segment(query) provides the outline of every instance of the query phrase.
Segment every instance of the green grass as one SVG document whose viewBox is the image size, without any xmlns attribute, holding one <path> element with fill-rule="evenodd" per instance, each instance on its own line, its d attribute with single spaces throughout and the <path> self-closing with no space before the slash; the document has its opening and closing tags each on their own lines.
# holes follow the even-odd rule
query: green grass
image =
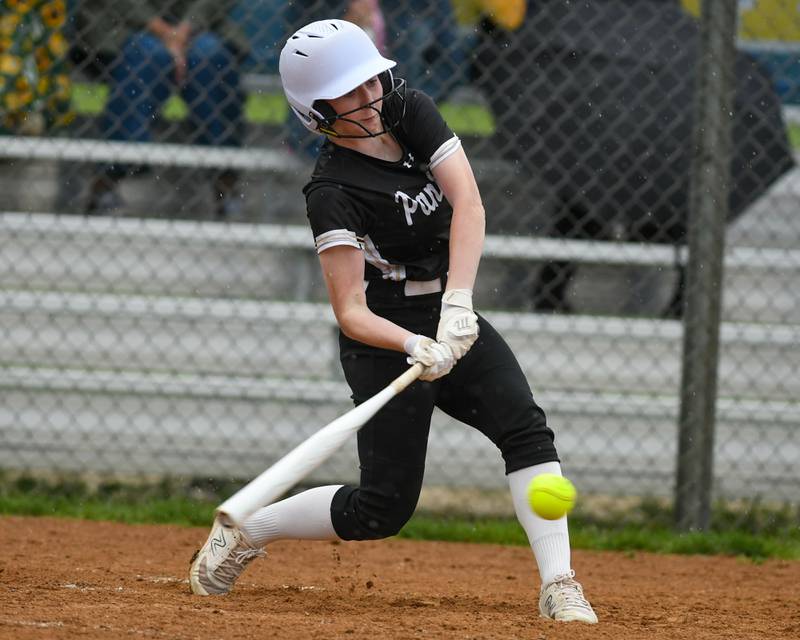
<svg viewBox="0 0 800 640">
<path fill-rule="evenodd" d="M 0 480 L 0 513 L 36 516 L 52 516 L 146 524 L 177 524 L 187 526 L 205 526 L 212 520 L 215 503 L 205 499 L 201 491 L 195 496 L 190 495 L 194 489 L 176 486 L 168 482 L 144 486 L 113 483 L 102 484 L 91 490 L 81 481 L 64 481 L 53 483 L 23 477 L 12 482 Z"/>
<path fill-rule="evenodd" d="M 487 136 L 492 134 L 495 126 L 491 113 L 481 105 L 457 104 L 443 103 L 440 109 L 448 123 L 457 134 L 467 136 Z M 245 117 L 248 122 L 255 124 L 278 126 L 284 122 L 287 114 L 287 105 L 282 95 L 253 93 L 248 95 L 245 105 Z M 108 97 L 108 89 L 105 85 L 85 83 L 75 83 L 72 92 L 72 106 L 77 113 L 85 115 L 100 115 Z M 167 120 L 178 121 L 184 119 L 187 114 L 186 106 L 178 96 L 172 96 L 164 106 L 163 115 Z M 787 127 L 790 144 L 794 148 L 800 148 L 800 124 L 789 123 Z"/>
<path fill-rule="evenodd" d="M 787 124 L 788 134 L 791 147 L 796 148 L 800 148 L 800 124 L 792 123 Z"/>
<path fill-rule="evenodd" d="M 245 108 L 245 117 L 250 123 L 278 125 L 283 122 L 287 113 L 287 106 L 283 97 L 277 94 L 252 94 L 247 97 Z M 108 86 L 96 84 L 78 84 L 73 85 L 72 96 L 72 107 L 78 114 L 98 116 L 102 111 L 108 98 Z M 167 120 L 176 121 L 183 120 L 188 114 L 187 107 L 180 97 L 172 95 L 163 107 L 163 115 Z"/>
<path fill-rule="evenodd" d="M 454 131 L 462 135 L 487 136 L 494 131 L 494 123 L 490 113 L 485 109 L 477 105 L 455 105 L 444 103 L 442 107 L 442 113 Z M 248 95 L 245 104 L 245 117 L 248 122 L 255 124 L 278 126 L 284 122 L 287 115 L 288 105 L 281 94 L 267 94 L 253 93 Z M 108 98 L 108 87 L 104 85 L 83 83 L 77 83 L 73 86 L 72 99 L 72 106 L 77 113 L 85 115 L 100 115 Z M 186 104 L 177 96 L 171 96 L 163 107 L 163 115 L 167 120 L 176 121 L 183 120 L 187 115 Z"/>
<path fill-rule="evenodd" d="M 800 509 L 796 507 L 768 508 L 755 504 L 734 508 L 720 505 L 715 509 L 712 530 L 706 533 L 681 534 L 671 530 L 671 510 L 653 502 L 644 502 L 623 513 L 607 513 L 601 516 L 576 513 L 571 518 L 571 537 L 574 548 L 631 552 L 644 551 L 659 553 L 730 555 L 759 560 L 769 558 L 800 559 Z M 212 519 L 214 506 L 237 488 L 234 484 L 223 485 L 205 482 L 182 484 L 167 481 L 151 485 L 101 484 L 91 490 L 81 481 L 64 481 L 52 483 L 25 477 L 6 481 L 0 475 L 0 514 L 67 517 L 130 523 L 208 526 Z M 527 539 L 515 519 L 478 518 L 417 513 L 402 531 L 398 537 L 416 540 L 433 540 L 527 546 Z"/>
<path fill-rule="evenodd" d="M 800 531 L 794 526 L 794 532 L 768 533 L 728 530 L 713 530 L 709 532 L 679 533 L 664 525 L 655 523 L 644 525 L 625 522 L 614 523 L 610 520 L 600 523 L 576 513 L 570 520 L 570 535 L 573 548 L 580 549 L 616 551 L 738 556 L 758 560 L 776 558 L 800 560 Z M 524 533 L 515 520 L 497 519 L 467 519 L 418 514 L 413 517 L 400 534 L 404 538 L 423 540 L 438 540 L 517 545 L 528 545 Z"/>
</svg>

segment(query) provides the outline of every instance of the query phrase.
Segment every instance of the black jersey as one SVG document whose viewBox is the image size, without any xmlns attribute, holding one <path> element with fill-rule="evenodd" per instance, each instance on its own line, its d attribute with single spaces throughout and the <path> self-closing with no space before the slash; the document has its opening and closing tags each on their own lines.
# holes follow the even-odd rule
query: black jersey
<svg viewBox="0 0 800 640">
<path fill-rule="evenodd" d="M 449 237 L 452 209 L 430 170 L 460 147 L 460 142 L 447 125 L 431 99 L 422 92 L 409 90 L 407 94 L 406 110 L 402 120 L 393 132 L 402 149 L 402 158 L 396 162 L 384 161 L 329 142 L 323 146 L 310 181 L 303 189 L 307 203 L 307 212 L 318 252 L 340 245 L 361 248 L 365 254 L 365 279 L 430 280 L 447 274 L 449 259 Z"/>
</svg>

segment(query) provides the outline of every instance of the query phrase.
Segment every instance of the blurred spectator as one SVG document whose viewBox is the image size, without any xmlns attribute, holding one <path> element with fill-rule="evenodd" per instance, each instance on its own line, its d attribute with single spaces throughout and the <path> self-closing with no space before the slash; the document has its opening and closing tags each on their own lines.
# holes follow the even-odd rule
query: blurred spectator
<svg viewBox="0 0 800 640">
<path fill-rule="evenodd" d="M 520 46 L 520 38 L 515 35 L 523 24 L 527 15 L 527 0 L 456 0 L 460 20 L 470 20 L 477 26 L 478 42 L 472 59 L 474 80 L 488 98 L 496 125 L 493 145 L 508 152 L 512 160 L 521 162 L 528 171 L 528 149 L 519 144 L 519 134 L 525 127 L 524 117 L 527 112 L 519 103 L 518 72 L 529 67 L 531 63 L 526 48 Z M 572 310 L 567 300 L 567 289 L 575 273 L 575 264 L 563 261 L 549 261 L 540 267 L 531 291 L 531 304 L 536 311 L 568 313 Z M 569 238 L 596 237 L 600 232 L 598 225 L 588 216 L 589 212 L 577 203 L 564 201 L 559 205 L 550 233 L 558 237 Z M 525 227 L 525 219 L 518 223 Z"/>
<path fill-rule="evenodd" d="M 458 74 L 463 65 L 463 54 L 461 50 L 458 29 L 451 0 L 406 0 L 387 9 L 386 19 L 390 41 L 388 45 L 389 57 L 403 61 L 397 73 L 406 79 L 409 87 L 420 89 L 437 101 L 444 99 L 465 80 Z"/>
<path fill-rule="evenodd" d="M 279 53 L 287 34 L 298 26 L 298 17 L 302 11 L 298 4 L 290 0 L 235 0 L 230 11 L 230 18 L 245 36 L 249 44 L 249 54 L 244 63 L 247 68 L 258 74 L 278 74 L 278 63 Z"/>
<path fill-rule="evenodd" d="M 464 79 L 457 72 L 461 67 L 459 34 L 450 0 L 412 0 L 402 3 L 381 3 L 377 0 L 317 0 L 301 3 L 284 0 L 239 0 L 233 9 L 233 15 L 249 37 L 252 47 L 251 64 L 262 73 L 275 73 L 277 69 L 277 53 L 286 35 L 302 25 L 317 20 L 329 18 L 341 18 L 359 25 L 370 35 L 381 53 L 404 61 L 396 72 L 408 81 L 410 86 L 421 89 L 437 99 L 443 98 L 455 87 L 463 83 Z M 323 139 L 305 129 L 297 119 L 288 114 L 285 126 L 285 143 L 291 151 L 305 158 L 314 158 Z"/>
<path fill-rule="evenodd" d="M 378 0 L 351 0 L 345 13 L 343 19 L 353 23 L 359 26 L 368 34 L 375 44 L 377 48 L 382 54 L 386 54 L 386 30 L 384 17 L 381 9 Z"/>
<path fill-rule="evenodd" d="M 110 85 L 110 93 L 102 120 L 103 135 L 112 140 L 144 142 L 150 140 L 152 122 L 169 96 L 178 90 L 186 104 L 194 134 L 188 142 L 203 145 L 236 146 L 241 145 L 242 129 L 243 94 L 240 87 L 240 64 L 248 49 L 247 39 L 228 17 L 230 3 L 207 0 L 176 0 L 167 4 L 153 1 L 120 0 L 114 4 L 101 0 L 81 0 L 77 20 L 78 50 L 92 66 L 105 68 Z M 86 210 L 89 214 L 111 212 L 121 204 L 117 191 L 119 180 L 134 169 L 118 165 L 108 166 L 91 184 Z M 224 218 L 239 214 L 242 204 L 237 189 L 237 175 L 232 171 L 225 171 L 214 178 L 212 188 L 216 217 Z"/>
<path fill-rule="evenodd" d="M 659 243 L 679 246 L 685 243 L 691 204 L 693 130 L 691 105 L 695 104 L 695 73 L 701 53 L 698 23 L 674 0 L 606 0 L 602 2 L 542 2 L 507 0 L 506 7 L 517 3 L 524 13 L 518 23 L 503 23 L 498 12 L 484 11 L 480 22 L 483 41 L 475 56 L 477 80 L 494 112 L 496 127 L 493 145 L 541 184 L 546 200 L 554 205 L 548 232 L 563 238 Z M 728 221 L 732 221 L 765 193 L 767 187 L 794 165 L 779 102 L 767 74 L 744 53 L 736 52 L 735 85 L 731 115 L 733 127 Z M 567 292 L 576 264 L 554 260 L 543 265 L 532 293 L 534 306 L 541 311 L 570 311 Z M 660 314 L 676 318 L 682 311 L 683 281 L 678 276 L 672 300 Z M 651 294 L 648 288 L 641 288 L 625 309 L 632 311 Z"/>
<path fill-rule="evenodd" d="M 52 128 L 66 124 L 73 118 L 70 109 L 70 82 L 66 66 L 67 43 L 64 35 L 66 12 L 64 0 L 2 0 L 2 12 L 0 16 L 0 133 L 38 135 Z"/>
</svg>

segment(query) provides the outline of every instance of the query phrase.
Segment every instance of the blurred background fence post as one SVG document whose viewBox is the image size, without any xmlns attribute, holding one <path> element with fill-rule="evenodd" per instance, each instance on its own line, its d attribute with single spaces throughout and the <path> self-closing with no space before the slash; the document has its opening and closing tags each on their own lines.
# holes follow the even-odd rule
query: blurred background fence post
<svg viewBox="0 0 800 640">
<path fill-rule="evenodd" d="M 703 0 L 694 112 L 693 150 L 690 189 L 686 310 L 684 316 L 684 330 L 676 494 L 676 521 L 681 530 L 706 530 L 710 523 L 713 476 L 713 460 L 719 351 L 720 315 L 723 279 L 724 236 L 731 176 L 731 145 L 737 3 L 733 0 Z"/>
</svg>

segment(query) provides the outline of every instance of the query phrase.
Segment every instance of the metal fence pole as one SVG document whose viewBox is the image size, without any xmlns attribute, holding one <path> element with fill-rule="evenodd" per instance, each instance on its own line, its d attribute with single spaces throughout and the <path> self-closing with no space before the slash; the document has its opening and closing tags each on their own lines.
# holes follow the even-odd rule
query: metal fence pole
<svg viewBox="0 0 800 640">
<path fill-rule="evenodd" d="M 737 9 L 737 0 L 703 0 L 694 109 L 694 143 L 691 179 L 688 239 L 689 253 L 683 347 L 680 423 L 677 466 L 676 507 L 676 524 L 680 530 L 707 529 L 710 522 L 715 414 L 725 222 L 727 217 L 731 159 L 731 117 L 733 106 L 733 79 Z"/>
</svg>

